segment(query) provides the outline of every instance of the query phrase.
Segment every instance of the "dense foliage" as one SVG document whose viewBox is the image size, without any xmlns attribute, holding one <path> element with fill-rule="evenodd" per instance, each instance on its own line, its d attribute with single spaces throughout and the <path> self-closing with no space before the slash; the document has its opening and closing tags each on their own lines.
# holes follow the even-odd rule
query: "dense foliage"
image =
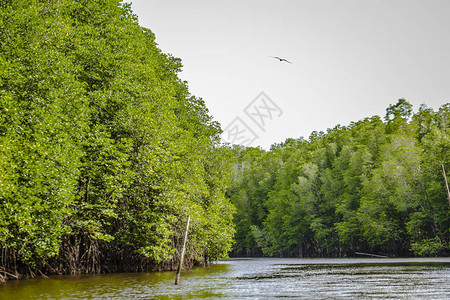
<svg viewBox="0 0 450 300">
<path fill-rule="evenodd" d="M 236 244 L 233 255 L 304 256 L 340 256 L 355 255 L 355 252 L 376 253 L 390 255 L 429 255 L 448 254 L 450 249 L 450 200 L 447 196 L 442 169 L 445 168 L 447 178 L 450 170 L 450 104 L 443 105 L 437 112 L 422 105 L 417 113 L 413 114 L 411 104 L 401 98 L 397 104 L 389 106 L 384 120 L 376 116 L 353 123 L 346 127 L 338 126 L 325 132 L 315 132 L 307 139 L 290 139 L 265 151 L 258 148 L 235 148 L 239 161 L 235 167 L 229 194 L 237 209 L 236 220 Z"/>
<path fill-rule="evenodd" d="M 187 254 L 189 263 L 225 257 L 231 248 L 234 231 L 232 221 L 233 207 L 225 197 L 231 170 L 231 152 L 219 145 L 220 126 L 210 117 L 202 99 L 190 95 L 186 84 L 176 76 L 181 68 L 180 60 L 160 51 L 150 30 L 140 27 L 128 4 L 123 4 L 118 0 L 18 0 L 1 2 L 0 30 L 0 275 L 40 271 L 69 273 L 147 270 L 163 265 L 174 265 L 187 214 L 192 217 Z"/>
</svg>

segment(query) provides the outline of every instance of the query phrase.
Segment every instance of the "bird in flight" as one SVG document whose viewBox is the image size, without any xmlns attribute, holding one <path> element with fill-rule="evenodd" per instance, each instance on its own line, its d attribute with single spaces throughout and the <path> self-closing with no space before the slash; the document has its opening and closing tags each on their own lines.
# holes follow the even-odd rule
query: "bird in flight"
<svg viewBox="0 0 450 300">
<path fill-rule="evenodd" d="M 293 63 L 283 58 L 271 56 L 273 58 L 277 59 L 281 62 L 285 61 L 286 62 L 291 64 Z"/>
</svg>

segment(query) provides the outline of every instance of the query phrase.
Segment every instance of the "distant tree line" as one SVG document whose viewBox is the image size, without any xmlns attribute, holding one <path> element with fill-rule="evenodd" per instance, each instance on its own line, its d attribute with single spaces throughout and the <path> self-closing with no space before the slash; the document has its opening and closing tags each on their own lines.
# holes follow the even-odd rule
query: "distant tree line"
<svg viewBox="0 0 450 300">
<path fill-rule="evenodd" d="M 151 270 L 171 267 L 176 263 L 186 216 L 192 216 L 187 253 L 187 263 L 206 262 L 226 256 L 232 245 L 234 230 L 232 219 L 234 208 L 225 195 L 229 183 L 233 154 L 219 143 L 220 126 L 209 115 L 202 99 L 190 95 L 187 85 L 177 75 L 182 66 L 180 60 L 159 51 L 152 32 L 140 26 L 128 5 L 116 0 L 17 0 L 3 1 L 0 8 L 0 279 L 44 272 L 69 274 Z"/>
<path fill-rule="evenodd" d="M 236 244 L 233 251 L 234 256 L 297 256 L 301 257 L 352 256 L 357 252 L 363 252 L 395 256 L 418 255 L 448 255 L 450 251 L 450 200 L 447 195 L 443 170 L 448 178 L 450 167 L 450 104 L 444 104 L 437 112 L 423 104 L 415 114 L 411 104 L 401 98 L 397 104 L 388 106 L 384 120 L 377 116 L 364 119 L 346 126 L 338 126 L 325 132 L 313 132 L 308 139 L 288 139 L 285 143 L 274 145 L 268 152 L 258 148 L 234 148 L 239 161 L 233 169 L 231 186 L 228 193 L 236 207 Z"/>
</svg>

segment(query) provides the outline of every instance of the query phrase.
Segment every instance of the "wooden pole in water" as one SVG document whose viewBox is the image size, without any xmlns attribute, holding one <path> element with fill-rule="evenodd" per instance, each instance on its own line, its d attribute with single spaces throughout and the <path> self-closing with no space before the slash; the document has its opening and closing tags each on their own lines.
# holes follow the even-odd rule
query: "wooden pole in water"
<svg viewBox="0 0 450 300">
<path fill-rule="evenodd" d="M 446 188 L 449 204 L 450 206 L 450 190 L 448 184 L 445 170 L 444 165 L 445 164 L 441 164 L 443 177 L 444 177 L 444 181 L 446 186 Z"/>
<path fill-rule="evenodd" d="M 177 270 L 175 281 L 175 285 L 178 285 L 179 280 L 183 262 L 184 258 L 186 244 L 188 231 L 190 220 L 190 215 L 188 215 L 187 218 L 186 225 L 184 233 L 183 242 L 181 251 L 179 264 Z"/>
</svg>

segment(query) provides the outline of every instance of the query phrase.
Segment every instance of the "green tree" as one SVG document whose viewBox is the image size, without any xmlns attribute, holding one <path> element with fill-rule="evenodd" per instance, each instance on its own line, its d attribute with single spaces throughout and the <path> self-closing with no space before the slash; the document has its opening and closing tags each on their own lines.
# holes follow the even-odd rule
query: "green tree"
<svg viewBox="0 0 450 300">
<path fill-rule="evenodd" d="M 49 270 L 68 273 L 147 270 L 173 264 L 186 215 L 192 215 L 193 223 L 187 258 L 191 262 L 204 262 L 226 256 L 233 242 L 232 206 L 225 195 L 233 158 L 229 149 L 219 144 L 220 125 L 211 118 L 203 100 L 189 94 L 187 84 L 178 77 L 182 60 L 160 52 L 151 31 L 139 25 L 128 4 L 115 0 L 76 1 L 72 0 L 26 1 L 4 2 L 1 8 L 0 28 L 0 137 L 2 144 L 0 151 L 0 242 L 4 250 L 0 268 L 27 270 L 47 265 Z"/>
<path fill-rule="evenodd" d="M 10 255 L 32 267 L 43 264 L 49 257 L 58 255 L 60 238 L 71 230 L 66 221 L 74 214 L 73 204 L 75 200 L 76 186 L 83 150 L 79 143 L 82 138 L 82 133 L 87 127 L 87 110 L 83 84 L 79 82 L 72 71 L 75 67 L 71 58 L 65 55 L 65 45 L 73 31 L 72 27 L 68 25 L 66 17 L 46 8 L 44 4 L 15 1 L 2 8 L 0 19 L 1 28 L 0 33 L 0 114 L 1 163 L 0 202 L 0 242 Z"/>
<path fill-rule="evenodd" d="M 308 140 L 300 139 L 289 139 L 284 143 L 273 145 L 270 150 L 259 156 L 247 156 L 241 172 L 233 173 L 232 188 L 229 193 L 238 209 L 236 220 L 236 253 L 249 254 L 256 249 L 262 249 L 264 254 L 270 256 L 338 256 L 355 255 L 356 251 L 377 252 L 393 255 L 435 255 L 448 253 L 449 213 L 441 165 L 445 165 L 448 174 L 448 163 L 449 144 L 448 133 L 450 115 L 449 104 L 444 105 L 436 112 L 422 104 L 417 113 L 413 114 L 412 104 L 401 98 L 397 104 L 388 107 L 384 121 L 378 116 L 367 118 L 344 127 L 339 125 L 325 132 L 313 132 Z M 269 166 L 271 159 L 276 167 L 269 172 L 264 172 L 261 165 Z M 254 193 L 264 187 L 263 193 Z M 263 157 L 263 165 L 259 157 Z"/>
</svg>

